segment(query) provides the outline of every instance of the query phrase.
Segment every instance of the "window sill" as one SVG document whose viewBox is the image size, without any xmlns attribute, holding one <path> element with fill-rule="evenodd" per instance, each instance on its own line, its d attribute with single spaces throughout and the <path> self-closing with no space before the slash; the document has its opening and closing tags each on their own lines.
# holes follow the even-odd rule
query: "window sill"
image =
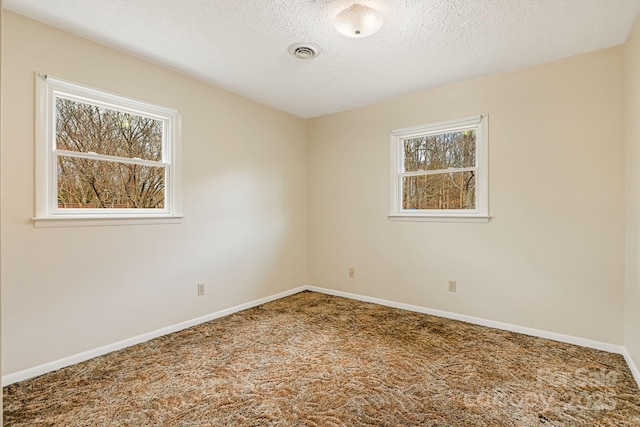
<svg viewBox="0 0 640 427">
<path fill-rule="evenodd" d="M 486 223 L 490 221 L 491 217 L 489 216 L 472 216 L 450 215 L 442 214 L 444 215 L 424 215 L 412 214 L 414 215 L 406 214 L 393 214 L 388 216 L 389 220 L 393 221 L 410 222 L 451 222 L 482 223 Z"/>
<path fill-rule="evenodd" d="M 34 224 L 36 228 L 71 227 L 115 226 L 136 225 L 171 224 L 176 224 L 181 223 L 184 216 L 168 216 L 154 216 L 134 217 L 130 216 L 124 217 L 57 217 L 33 218 Z"/>
</svg>

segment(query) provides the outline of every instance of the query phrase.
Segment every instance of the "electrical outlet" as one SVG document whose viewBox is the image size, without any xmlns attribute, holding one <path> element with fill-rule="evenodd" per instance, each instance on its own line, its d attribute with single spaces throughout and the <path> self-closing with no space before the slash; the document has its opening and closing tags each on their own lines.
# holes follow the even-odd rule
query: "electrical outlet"
<svg viewBox="0 0 640 427">
<path fill-rule="evenodd" d="M 348 274 L 350 278 L 354 278 L 355 276 L 355 269 L 352 267 L 350 267 L 348 271 Z"/>
<path fill-rule="evenodd" d="M 203 283 L 201 283 L 197 285 L 197 295 L 200 296 L 204 295 L 205 293 L 205 284 Z"/>
<path fill-rule="evenodd" d="M 456 281 L 452 280 L 449 280 L 448 283 L 448 291 L 452 292 L 456 292 Z"/>
</svg>

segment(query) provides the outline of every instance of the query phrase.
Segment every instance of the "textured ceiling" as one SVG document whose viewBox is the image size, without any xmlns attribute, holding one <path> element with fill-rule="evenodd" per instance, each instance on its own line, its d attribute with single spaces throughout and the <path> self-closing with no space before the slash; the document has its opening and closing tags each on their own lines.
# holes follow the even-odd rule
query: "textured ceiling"
<svg viewBox="0 0 640 427">
<path fill-rule="evenodd" d="M 4 0 L 5 8 L 165 65 L 226 89 L 305 118 L 313 117 L 361 106 L 410 92 L 527 66 L 623 43 L 640 11 L 640 0 L 180 0 Z M 379 9 L 386 18 L 382 30 L 368 38 L 354 39 L 343 36 L 333 29 L 332 19 L 338 12 L 356 2 Z M 297 59 L 287 53 L 288 46 L 296 42 L 310 42 L 320 47 L 320 55 L 312 60 Z"/>
</svg>

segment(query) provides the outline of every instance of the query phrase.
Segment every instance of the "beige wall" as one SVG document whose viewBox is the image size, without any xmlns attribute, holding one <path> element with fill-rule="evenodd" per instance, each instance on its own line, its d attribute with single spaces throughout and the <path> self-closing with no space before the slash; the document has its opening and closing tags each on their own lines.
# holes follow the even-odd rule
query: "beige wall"
<svg viewBox="0 0 640 427">
<path fill-rule="evenodd" d="M 640 45 L 638 25 L 626 46 L 608 49 L 518 71 L 406 96 L 364 108 L 305 121 L 165 69 L 8 12 L 3 30 L 3 96 L 1 226 L 3 375 L 6 375 L 299 286 L 304 283 L 611 343 L 625 344 L 640 363 L 638 251 L 640 239 L 640 187 L 631 185 L 639 179 L 640 143 L 638 136 Z M 34 72 L 38 71 L 182 110 L 184 211 L 187 217 L 181 225 L 35 229 L 30 219 L 34 212 Z M 490 156 L 490 223 L 405 223 L 388 221 L 388 134 L 393 129 L 478 114 L 489 113 Z M 627 110 L 627 217 L 626 338 L 624 310 L 625 196 L 624 184 L 625 98 Z M 196 283 L 207 283 L 207 295 L 196 297 Z M 446 292 L 448 279 L 459 281 L 457 293 Z M 356 267 L 356 278 L 347 278 L 348 267 Z"/>
<path fill-rule="evenodd" d="M 313 285 L 615 344 L 623 344 L 624 270 L 624 170 L 623 47 L 616 47 L 514 72 L 409 95 L 371 106 L 315 119 L 310 122 L 309 275 Z M 389 192 L 389 130 L 473 115 L 489 113 L 490 223 L 440 223 L 392 222 L 387 219 Z M 447 292 L 448 279 L 457 280 L 458 293 Z M 348 278 L 347 269 L 355 266 L 356 278 Z"/>
<path fill-rule="evenodd" d="M 5 15 L 3 64 L 4 114 L 2 172 L 2 261 L 3 371 L 5 375 L 92 349 L 303 285 L 307 280 L 307 125 L 305 121 L 157 66 L 6 11 Z M 34 75 L 36 71 L 179 109 L 182 113 L 183 209 L 186 219 L 179 225 L 126 226 L 35 229 L 31 220 L 34 214 Z M 207 285 L 206 296 L 196 297 L 196 284 L 202 282 Z"/>
<path fill-rule="evenodd" d="M 625 80 L 626 146 L 626 250 L 625 345 L 636 366 L 640 367 L 640 20 L 639 18 L 628 38 L 625 48 Z"/>
</svg>

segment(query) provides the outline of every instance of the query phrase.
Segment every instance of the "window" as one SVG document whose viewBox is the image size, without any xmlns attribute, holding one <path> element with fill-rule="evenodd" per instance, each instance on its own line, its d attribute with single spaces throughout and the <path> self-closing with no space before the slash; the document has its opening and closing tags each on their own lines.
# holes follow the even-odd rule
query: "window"
<svg viewBox="0 0 640 427">
<path fill-rule="evenodd" d="M 487 115 L 466 118 L 391 131 L 391 176 L 390 219 L 409 220 L 488 221 Z"/>
<path fill-rule="evenodd" d="M 36 226 L 124 224 L 179 221 L 179 111 L 119 96 L 48 76 L 36 75 L 38 102 L 37 116 L 36 193 Z"/>
</svg>

